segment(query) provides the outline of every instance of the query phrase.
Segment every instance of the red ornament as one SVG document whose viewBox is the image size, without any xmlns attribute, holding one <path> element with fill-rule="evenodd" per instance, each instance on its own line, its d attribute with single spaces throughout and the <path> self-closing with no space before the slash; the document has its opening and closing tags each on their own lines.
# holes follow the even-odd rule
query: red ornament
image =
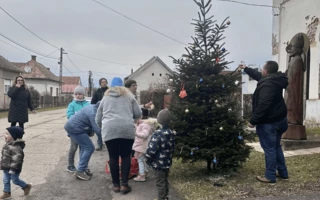
<svg viewBox="0 0 320 200">
<path fill-rule="evenodd" d="M 216 62 L 220 62 L 220 58 L 218 56 L 216 59 Z"/>
<path fill-rule="evenodd" d="M 184 85 L 183 83 L 182 88 L 179 95 L 180 98 L 185 98 L 187 95 L 185 88 L 184 90 Z"/>
</svg>

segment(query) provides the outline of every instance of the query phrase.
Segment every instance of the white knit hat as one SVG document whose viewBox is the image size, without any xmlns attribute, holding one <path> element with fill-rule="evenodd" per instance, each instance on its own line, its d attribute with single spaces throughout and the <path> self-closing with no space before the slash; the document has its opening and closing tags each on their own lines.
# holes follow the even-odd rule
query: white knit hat
<svg viewBox="0 0 320 200">
<path fill-rule="evenodd" d="M 74 90 L 74 95 L 76 93 L 83 94 L 84 96 L 85 92 L 85 88 L 79 85 L 80 86 L 77 86 Z"/>
</svg>

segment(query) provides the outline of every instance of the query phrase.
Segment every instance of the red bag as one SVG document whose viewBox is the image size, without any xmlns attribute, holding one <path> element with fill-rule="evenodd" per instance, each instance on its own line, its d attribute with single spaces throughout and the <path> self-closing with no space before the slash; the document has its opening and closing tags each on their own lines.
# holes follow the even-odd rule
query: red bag
<svg viewBox="0 0 320 200">
<path fill-rule="evenodd" d="M 139 173 L 139 169 L 138 162 L 136 158 L 132 157 L 131 160 L 131 164 L 130 168 L 129 179 L 134 177 L 138 175 Z M 109 163 L 109 161 L 106 161 L 106 170 L 105 170 L 107 174 L 110 174 L 111 173 Z M 120 179 L 121 177 L 121 157 L 119 160 L 119 169 Z"/>
</svg>

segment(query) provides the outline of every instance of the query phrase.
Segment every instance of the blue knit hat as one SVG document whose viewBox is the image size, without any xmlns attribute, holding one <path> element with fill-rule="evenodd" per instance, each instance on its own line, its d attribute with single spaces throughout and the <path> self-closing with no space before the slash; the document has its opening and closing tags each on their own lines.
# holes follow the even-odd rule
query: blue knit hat
<svg viewBox="0 0 320 200">
<path fill-rule="evenodd" d="M 23 137 L 24 131 L 21 127 L 13 126 L 11 127 L 6 128 L 14 140 L 17 140 L 19 138 L 21 139 Z"/>
<path fill-rule="evenodd" d="M 111 87 L 119 86 L 123 86 L 123 82 L 121 78 L 119 77 L 114 77 L 112 80 Z"/>
</svg>

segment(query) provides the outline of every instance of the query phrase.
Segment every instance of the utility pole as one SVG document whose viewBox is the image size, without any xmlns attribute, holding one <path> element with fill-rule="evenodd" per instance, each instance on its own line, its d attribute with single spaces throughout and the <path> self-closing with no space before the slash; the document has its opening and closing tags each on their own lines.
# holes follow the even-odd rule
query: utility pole
<svg viewBox="0 0 320 200">
<path fill-rule="evenodd" d="M 60 64 L 59 80 L 59 96 L 61 96 L 62 92 L 62 76 L 63 60 L 63 54 L 68 54 L 66 53 L 65 53 L 63 48 L 61 46 L 60 51 L 60 61 L 57 63 Z"/>
<path fill-rule="evenodd" d="M 91 97 L 92 89 L 92 73 L 90 69 L 89 71 L 88 86 L 89 87 L 88 96 L 89 97 Z"/>
</svg>

